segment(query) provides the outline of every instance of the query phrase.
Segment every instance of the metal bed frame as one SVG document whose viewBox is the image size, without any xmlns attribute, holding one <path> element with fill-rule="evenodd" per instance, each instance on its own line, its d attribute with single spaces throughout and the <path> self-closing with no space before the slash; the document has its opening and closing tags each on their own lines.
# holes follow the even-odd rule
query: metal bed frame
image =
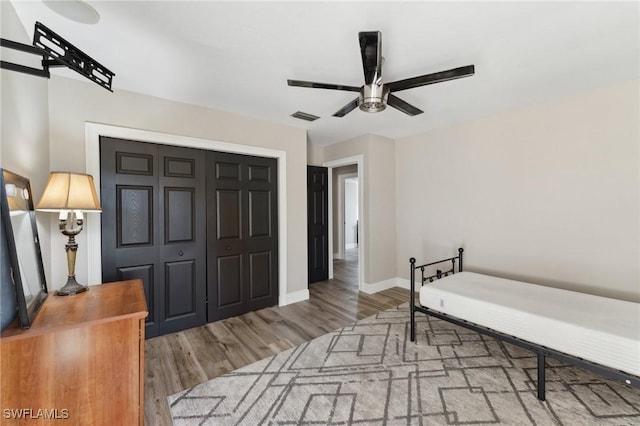
<svg viewBox="0 0 640 426">
<path fill-rule="evenodd" d="M 538 344 L 532 343 L 521 338 L 506 334 L 423 306 L 415 303 L 416 285 L 416 269 L 421 271 L 421 280 L 420 287 L 429 282 L 439 279 L 463 270 L 463 248 L 458 248 L 458 256 L 416 266 L 416 258 L 410 258 L 410 289 L 411 293 L 410 306 L 410 340 L 415 343 L 415 315 L 417 311 L 491 337 L 506 342 L 533 352 L 537 355 L 537 399 L 545 401 L 545 370 L 547 357 L 597 373 L 609 379 L 615 380 L 636 387 L 640 387 L 640 377 L 571 355 Z M 451 262 L 451 269 L 444 271 L 438 270 L 432 276 L 425 276 L 425 267 Z"/>
</svg>

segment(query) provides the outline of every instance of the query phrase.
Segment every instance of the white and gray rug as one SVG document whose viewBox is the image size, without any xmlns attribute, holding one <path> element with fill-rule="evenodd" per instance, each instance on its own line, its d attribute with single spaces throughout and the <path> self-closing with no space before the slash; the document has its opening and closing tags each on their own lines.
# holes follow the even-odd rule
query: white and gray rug
<svg viewBox="0 0 640 426">
<path fill-rule="evenodd" d="M 548 359 L 547 378 L 547 402 L 539 402 L 536 397 L 536 359 L 531 353 L 445 322 L 418 314 L 417 344 L 410 342 L 408 305 L 375 315 L 301 345 L 168 397 L 174 425 L 274 425 L 283 424 L 344 425 L 348 424 L 391 425 L 499 424 L 514 425 L 640 425 L 640 389 L 609 381 L 581 369 Z"/>
</svg>

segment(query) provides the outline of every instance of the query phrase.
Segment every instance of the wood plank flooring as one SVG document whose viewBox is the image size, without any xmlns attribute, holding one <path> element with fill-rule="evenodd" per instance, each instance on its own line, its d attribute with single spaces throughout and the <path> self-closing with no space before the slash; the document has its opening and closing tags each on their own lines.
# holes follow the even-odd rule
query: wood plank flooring
<svg viewBox="0 0 640 426">
<path fill-rule="evenodd" d="M 334 278 L 349 283 L 351 283 L 357 287 L 358 277 L 358 248 L 353 248 L 351 249 L 346 249 L 344 255 L 344 259 L 337 259 L 333 261 L 334 267 Z"/>
<path fill-rule="evenodd" d="M 169 409 L 166 400 L 167 396 L 300 344 L 366 317 L 408 301 L 409 291 L 397 287 L 371 295 L 359 292 L 357 288 L 357 251 L 348 250 L 344 260 L 334 262 L 334 279 L 310 285 L 310 296 L 309 300 L 281 307 L 272 307 L 215 322 L 199 327 L 147 340 L 145 348 L 145 425 L 150 426 L 172 425 Z"/>
</svg>

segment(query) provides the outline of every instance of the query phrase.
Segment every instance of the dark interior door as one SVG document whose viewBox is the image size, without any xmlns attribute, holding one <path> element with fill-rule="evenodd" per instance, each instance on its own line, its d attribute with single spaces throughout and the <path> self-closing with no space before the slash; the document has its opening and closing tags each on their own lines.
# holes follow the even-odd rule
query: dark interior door
<svg viewBox="0 0 640 426">
<path fill-rule="evenodd" d="M 218 152 L 207 152 L 207 190 L 209 194 L 207 211 L 208 237 L 208 291 L 209 297 L 208 320 L 213 321 L 274 305 L 278 303 L 278 270 L 277 183 L 277 160 Z"/>
<path fill-rule="evenodd" d="M 145 336 L 152 337 L 200 325 L 206 323 L 206 188 L 204 151 L 188 148 L 173 147 L 101 137 L 100 143 L 101 161 L 102 242 L 103 282 L 139 278 L 143 281 L 149 312 Z"/>
<path fill-rule="evenodd" d="M 328 169 L 324 167 L 308 166 L 307 181 L 308 213 L 308 279 L 309 283 L 327 280 L 329 272 L 328 257 Z"/>
</svg>

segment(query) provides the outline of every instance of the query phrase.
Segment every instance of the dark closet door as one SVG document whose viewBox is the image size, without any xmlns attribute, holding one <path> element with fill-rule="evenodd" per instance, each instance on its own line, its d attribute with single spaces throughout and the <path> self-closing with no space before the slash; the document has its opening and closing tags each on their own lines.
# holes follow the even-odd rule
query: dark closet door
<svg viewBox="0 0 640 426">
<path fill-rule="evenodd" d="M 139 278 L 143 281 L 149 312 L 145 336 L 152 337 L 200 325 L 206 323 L 206 263 L 205 170 L 204 151 L 187 148 L 171 147 L 102 137 L 100 143 L 101 163 L 102 240 L 103 282 Z"/>
<path fill-rule="evenodd" d="M 278 254 L 277 199 L 277 160 L 218 152 L 207 152 L 207 190 L 209 195 L 207 211 L 208 245 L 208 291 L 209 297 L 208 320 L 213 321 L 274 305 L 278 303 Z"/>
<path fill-rule="evenodd" d="M 328 252 L 328 169 L 324 167 L 308 166 L 307 181 L 308 213 L 308 279 L 309 283 L 327 280 L 329 275 Z"/>
</svg>

